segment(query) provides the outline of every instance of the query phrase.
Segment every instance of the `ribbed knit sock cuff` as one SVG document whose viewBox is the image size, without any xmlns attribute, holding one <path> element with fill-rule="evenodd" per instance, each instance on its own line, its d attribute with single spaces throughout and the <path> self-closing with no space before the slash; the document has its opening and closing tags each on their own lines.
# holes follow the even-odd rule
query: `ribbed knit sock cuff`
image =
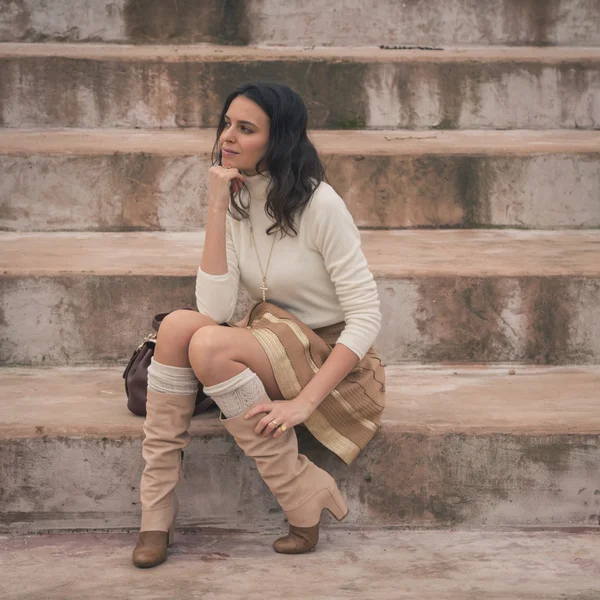
<svg viewBox="0 0 600 600">
<path fill-rule="evenodd" d="M 248 368 L 230 379 L 210 387 L 204 387 L 204 392 L 213 399 L 225 417 L 230 418 L 238 415 L 247 410 L 259 402 L 267 394 L 264 385 L 260 379 L 251 369 Z"/>
<path fill-rule="evenodd" d="M 148 389 L 159 393 L 178 394 L 188 394 L 197 393 L 200 385 L 198 380 L 191 367 L 179 367 L 163 364 L 155 360 L 152 355 L 151 362 L 148 368 Z"/>
</svg>

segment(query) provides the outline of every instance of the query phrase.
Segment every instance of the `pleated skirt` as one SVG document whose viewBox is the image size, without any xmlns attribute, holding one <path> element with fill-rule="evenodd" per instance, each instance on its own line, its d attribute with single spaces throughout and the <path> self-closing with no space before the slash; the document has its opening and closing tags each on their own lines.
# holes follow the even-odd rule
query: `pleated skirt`
<svg viewBox="0 0 600 600">
<path fill-rule="evenodd" d="M 366 354 L 314 411 L 304 424 L 315 438 L 349 465 L 372 438 L 380 427 L 381 414 L 385 405 L 386 380 L 384 366 L 375 350 L 372 346 Z M 269 302 L 259 302 L 250 309 L 246 316 L 247 327 L 265 350 L 284 399 L 288 400 L 296 398 L 324 363 L 345 327 L 345 321 L 313 330 L 289 312 Z M 230 326 L 237 326 L 233 323 L 226 324 Z"/>
</svg>

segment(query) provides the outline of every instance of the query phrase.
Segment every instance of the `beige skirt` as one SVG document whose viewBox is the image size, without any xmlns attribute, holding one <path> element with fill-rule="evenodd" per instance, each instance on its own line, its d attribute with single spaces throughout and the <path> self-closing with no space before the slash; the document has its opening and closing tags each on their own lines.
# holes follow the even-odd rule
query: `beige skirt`
<svg viewBox="0 0 600 600">
<path fill-rule="evenodd" d="M 366 354 L 339 385 L 323 400 L 304 424 L 315 438 L 337 455 L 347 464 L 351 463 L 371 439 L 380 426 L 380 419 L 385 403 L 385 367 L 372 346 Z M 345 326 L 345 321 L 313 330 L 287 311 L 269 302 L 259 302 L 250 309 L 244 321 L 266 352 L 284 399 L 295 399 L 327 359 Z M 230 326 L 237 326 L 233 323 L 226 324 Z"/>
</svg>

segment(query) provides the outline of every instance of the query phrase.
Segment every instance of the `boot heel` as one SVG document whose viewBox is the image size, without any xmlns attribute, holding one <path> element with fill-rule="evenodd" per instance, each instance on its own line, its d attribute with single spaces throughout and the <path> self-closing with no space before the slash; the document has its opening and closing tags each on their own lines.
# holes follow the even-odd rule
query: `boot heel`
<svg viewBox="0 0 600 600">
<path fill-rule="evenodd" d="M 345 519 L 349 512 L 349 510 L 337 487 L 329 490 L 330 496 L 327 500 L 324 507 L 334 516 L 338 522 L 340 522 Z"/>
</svg>

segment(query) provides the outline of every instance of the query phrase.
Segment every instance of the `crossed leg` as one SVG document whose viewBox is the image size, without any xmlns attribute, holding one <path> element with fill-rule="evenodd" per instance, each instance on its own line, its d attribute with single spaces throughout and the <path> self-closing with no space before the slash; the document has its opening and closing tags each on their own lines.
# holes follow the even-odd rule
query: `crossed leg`
<svg viewBox="0 0 600 600">
<path fill-rule="evenodd" d="M 231 378 L 249 367 L 261 380 L 269 397 L 273 400 L 283 399 L 268 358 L 263 348 L 249 330 L 240 328 L 221 326 L 210 318 L 196 311 L 177 310 L 166 316 L 159 328 L 154 356 L 155 360 L 163 364 L 182 367 L 192 367 L 196 376 L 205 387 L 215 385 Z"/>
</svg>

